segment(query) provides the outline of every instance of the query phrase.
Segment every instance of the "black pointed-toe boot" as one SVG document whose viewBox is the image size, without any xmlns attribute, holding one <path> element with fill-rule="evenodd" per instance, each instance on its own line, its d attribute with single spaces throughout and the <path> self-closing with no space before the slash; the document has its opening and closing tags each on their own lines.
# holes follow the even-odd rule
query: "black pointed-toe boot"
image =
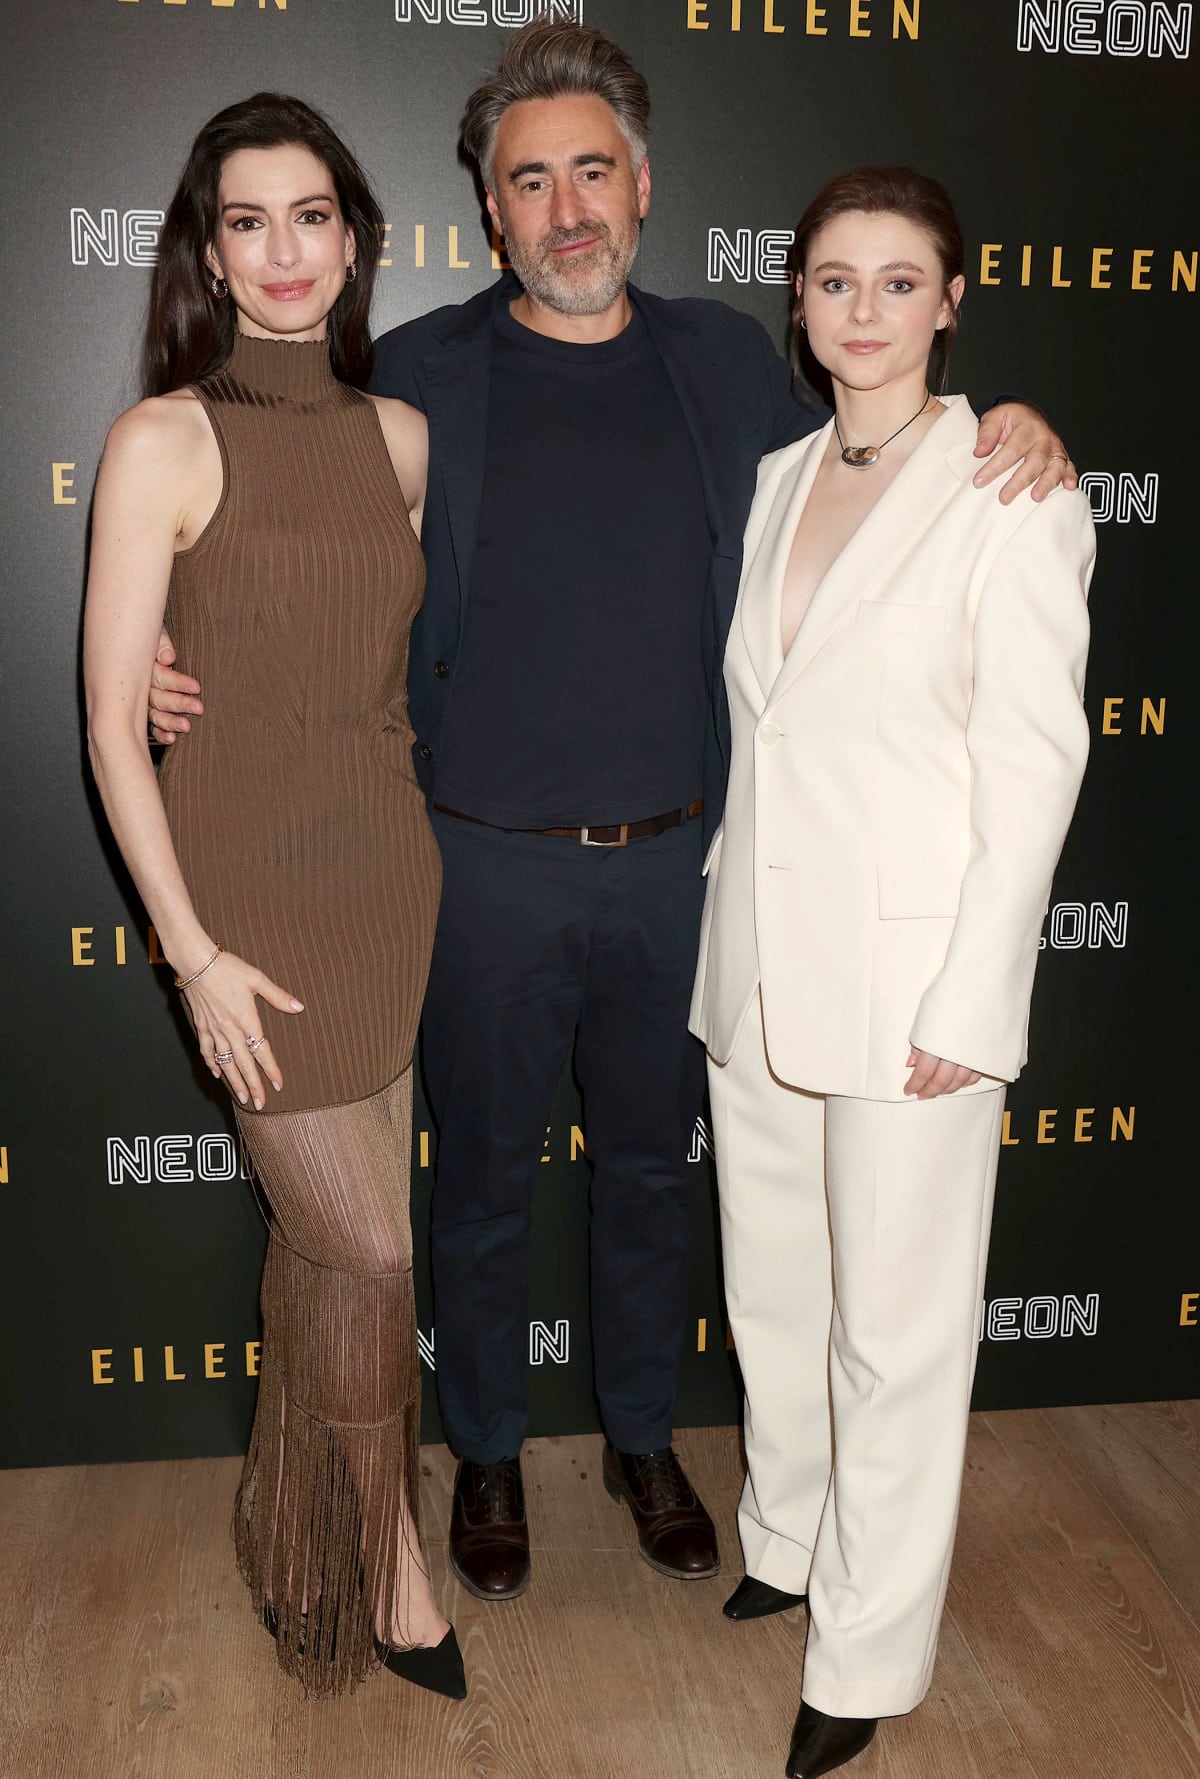
<svg viewBox="0 0 1200 1779">
<path fill-rule="evenodd" d="M 806 1703 L 802 1702 L 793 1732 L 786 1770 L 786 1779 L 817 1779 L 847 1764 L 868 1746 L 876 1732 L 877 1719 L 845 1718 L 827 1715 Z"/>
</svg>

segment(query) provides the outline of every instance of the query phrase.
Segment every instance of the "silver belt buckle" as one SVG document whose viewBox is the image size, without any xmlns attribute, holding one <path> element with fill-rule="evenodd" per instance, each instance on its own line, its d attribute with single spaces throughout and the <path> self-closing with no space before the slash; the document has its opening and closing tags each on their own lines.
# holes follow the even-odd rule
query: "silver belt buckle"
<svg viewBox="0 0 1200 1779">
<path fill-rule="evenodd" d="M 586 826 L 582 826 L 580 834 L 580 844 L 584 846 L 591 846 L 601 848 L 623 847 L 627 844 L 629 824 L 619 824 L 619 836 L 618 840 L 601 842 L 590 839 L 590 829 Z"/>
</svg>

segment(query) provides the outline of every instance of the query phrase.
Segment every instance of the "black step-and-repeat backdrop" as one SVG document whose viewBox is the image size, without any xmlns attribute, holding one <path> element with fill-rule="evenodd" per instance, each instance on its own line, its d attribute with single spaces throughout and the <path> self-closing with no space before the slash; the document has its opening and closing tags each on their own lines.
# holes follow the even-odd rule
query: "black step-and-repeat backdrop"
<svg viewBox="0 0 1200 1779">
<path fill-rule="evenodd" d="M 1194 559 L 1186 543 L 1196 485 L 1198 215 L 1194 192 L 1195 6 L 1175 0 L 48 0 L 7 8 L 5 346 L 4 613 L 0 718 L 4 892 L 0 1107 L 0 1463 L 9 1465 L 232 1452 L 244 1443 L 258 1362 L 256 1292 L 264 1238 L 222 1099 L 192 1066 L 165 966 L 98 821 L 79 732 L 78 639 L 90 496 L 107 423 L 136 397 L 136 352 L 158 226 L 191 135 L 214 110 L 263 86 L 292 90 L 327 110 L 373 174 L 390 224 L 375 329 L 477 292 L 501 263 L 454 143 L 462 101 L 516 26 L 542 11 L 612 30 L 652 83 L 654 200 L 636 276 L 660 294 L 714 296 L 753 312 L 782 341 L 790 227 L 817 185 L 854 163 L 901 160 L 943 179 L 957 200 L 969 244 L 968 290 L 953 382 L 978 398 L 1017 389 L 1047 409 L 1079 459 L 1100 529 L 1088 698 L 1094 755 L 1045 926 L 1030 1067 L 1010 1098 L 976 1397 L 979 1407 L 1188 1396 L 1200 1392 L 1200 1233 L 1183 1050 L 1194 894 L 1181 849 L 1194 812 Z M 570 1078 L 563 1079 L 537 1163 L 537 1243 L 530 1330 L 535 1432 L 595 1427 L 587 1333 L 587 1125 Z M 681 1424 L 733 1421 L 739 1404 L 721 1308 L 708 1132 L 699 1122 L 691 1145 L 696 1187 L 692 1314 L 679 1413 Z M 419 1102 L 414 1143 L 414 1217 L 422 1253 L 437 1139 Z M 431 1382 L 437 1336 L 424 1266 L 419 1281 L 422 1356 Z M 426 1389 L 426 1436 L 439 1434 L 433 1389 Z"/>
</svg>

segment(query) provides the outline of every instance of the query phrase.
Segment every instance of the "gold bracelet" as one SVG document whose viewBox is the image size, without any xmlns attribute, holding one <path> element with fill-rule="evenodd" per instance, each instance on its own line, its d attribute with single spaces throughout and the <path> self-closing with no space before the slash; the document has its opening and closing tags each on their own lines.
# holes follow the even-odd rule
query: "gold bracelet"
<svg viewBox="0 0 1200 1779">
<path fill-rule="evenodd" d="M 223 952 L 223 946 L 218 943 L 212 954 L 201 968 L 185 979 L 177 975 L 174 979 L 174 984 L 177 989 L 184 989 L 190 986 L 212 967 Z"/>
</svg>

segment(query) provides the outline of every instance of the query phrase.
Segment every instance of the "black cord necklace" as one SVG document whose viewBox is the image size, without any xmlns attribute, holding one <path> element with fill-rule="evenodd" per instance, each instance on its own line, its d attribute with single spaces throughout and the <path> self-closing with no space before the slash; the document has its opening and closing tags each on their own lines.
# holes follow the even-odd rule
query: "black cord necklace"
<svg viewBox="0 0 1200 1779">
<path fill-rule="evenodd" d="M 894 439 L 926 411 L 932 396 L 928 391 L 921 407 L 909 420 L 879 445 L 846 446 L 842 439 L 835 414 L 834 419 L 835 432 L 841 451 L 841 461 L 849 467 L 860 469 L 872 467 L 878 461 L 881 451 Z"/>
</svg>

